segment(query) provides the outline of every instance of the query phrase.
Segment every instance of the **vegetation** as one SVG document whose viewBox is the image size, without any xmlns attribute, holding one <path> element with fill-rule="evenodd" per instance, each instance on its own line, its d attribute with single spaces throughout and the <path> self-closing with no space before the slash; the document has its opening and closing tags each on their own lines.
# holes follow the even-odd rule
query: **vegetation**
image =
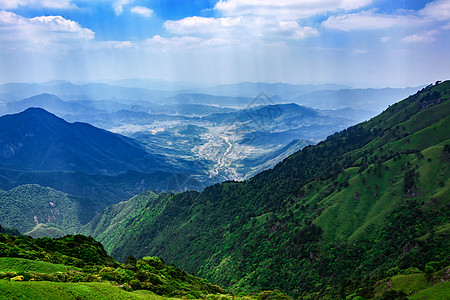
<svg viewBox="0 0 450 300">
<path fill-rule="evenodd" d="M 60 237 L 69 233 L 73 233 L 81 227 L 80 218 L 80 205 L 74 197 L 62 192 L 49 188 L 42 187 L 35 184 L 28 184 L 19 186 L 9 191 L 0 191 L 0 222 L 5 226 L 18 229 L 19 231 L 35 237 L 49 236 L 54 237 Z"/>
<path fill-rule="evenodd" d="M 147 257 L 137 260 L 132 256 L 128 257 L 124 263 L 120 264 L 107 255 L 101 244 L 91 238 L 80 235 L 68 236 L 57 239 L 48 238 L 36 239 L 24 236 L 10 236 L 6 234 L 0 234 L 0 293 L 3 299 L 29 298 L 38 299 L 65 299 L 72 298 L 95 299 L 99 298 L 118 299 L 159 299 L 171 297 L 189 299 L 235 299 L 234 295 L 228 293 L 219 287 L 185 272 L 172 265 L 166 265 L 160 257 Z M 245 299 L 290 299 L 286 295 L 278 291 L 266 291 L 260 294 L 239 297 Z"/>
<path fill-rule="evenodd" d="M 188 192 L 173 195 L 145 193 L 110 208 L 85 227 L 82 232 L 98 238 L 112 255 L 123 262 L 130 253 L 140 258 L 150 254 L 160 256 L 184 269 L 237 292 L 258 292 L 278 289 L 296 297 L 315 298 L 376 297 L 403 297 L 404 291 L 387 289 L 380 296 L 376 291 L 376 285 L 387 278 L 414 270 L 427 276 L 450 265 L 449 249 L 450 173 L 450 80 L 423 89 L 416 94 L 390 107 L 379 116 L 335 134 L 315 146 L 309 146 L 286 159 L 271 170 L 265 171 L 245 182 L 228 182 L 210 187 L 201 192 Z M 440 288 L 428 281 L 422 285 L 422 292 L 440 293 Z"/>
</svg>

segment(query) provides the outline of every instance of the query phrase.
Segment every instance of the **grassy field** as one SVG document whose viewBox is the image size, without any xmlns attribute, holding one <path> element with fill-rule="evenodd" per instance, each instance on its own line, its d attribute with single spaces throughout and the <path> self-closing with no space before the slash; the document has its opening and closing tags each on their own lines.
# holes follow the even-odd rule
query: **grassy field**
<svg viewBox="0 0 450 300">
<path fill-rule="evenodd" d="M 38 300 L 51 299 L 55 300 L 62 299 L 142 299 L 158 300 L 165 299 L 171 299 L 156 295 L 148 291 L 141 291 L 129 292 L 124 290 L 109 283 L 73 283 L 51 282 L 27 282 L 0 280 L 0 299 L 31 299 Z"/>
<path fill-rule="evenodd" d="M 47 262 L 43 262 L 39 261 L 20 258 L 2 257 L 0 259 L 0 272 L 27 272 L 32 271 L 40 273 L 66 272 L 70 270 L 81 270 L 75 267 L 59 264 L 55 264 Z"/>
<path fill-rule="evenodd" d="M 437 299 L 446 300 L 450 299 L 450 282 L 442 282 L 444 283 L 439 283 L 434 286 L 428 288 L 420 291 L 416 294 L 410 296 L 409 299 L 413 300 L 426 299 Z"/>
</svg>

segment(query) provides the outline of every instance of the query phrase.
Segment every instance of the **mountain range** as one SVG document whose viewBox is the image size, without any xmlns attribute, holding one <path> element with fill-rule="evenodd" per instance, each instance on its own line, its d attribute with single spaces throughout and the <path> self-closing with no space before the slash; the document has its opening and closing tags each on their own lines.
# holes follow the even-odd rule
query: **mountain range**
<svg viewBox="0 0 450 300">
<path fill-rule="evenodd" d="M 148 153 L 144 148 L 132 139 L 105 131 L 85 123 L 69 123 L 40 108 L 29 108 L 20 114 L 0 116 L 0 167 L 24 170 L 53 171 L 83 171 L 89 174 L 99 174 L 114 175 L 128 171 L 134 171 L 151 172 L 168 170 L 170 168 L 164 157 Z M 171 166 L 173 170 L 177 170 Z"/>
<path fill-rule="evenodd" d="M 101 129 L 85 123 L 70 123 L 40 108 L 28 108 L 22 113 L 0 116 L 0 188 L 8 191 L 0 191 L 2 211 L 0 222 L 8 226 L 16 228 L 23 232 L 32 232 L 34 226 L 39 226 L 41 232 L 54 236 L 74 233 L 81 225 L 89 221 L 106 206 L 117 203 L 145 190 L 166 191 L 183 191 L 187 189 L 201 189 L 210 184 L 204 175 L 204 171 L 192 162 L 153 153 L 142 144 L 130 138 Z M 42 225 L 47 226 L 53 233 L 43 230 Z M 53 188 L 52 192 L 43 187 Z"/>
<path fill-rule="evenodd" d="M 244 182 L 227 182 L 208 187 L 202 192 L 191 191 L 178 194 L 166 194 L 144 193 L 118 205 L 110 207 L 83 228 L 82 233 L 98 238 L 110 254 L 121 261 L 131 254 L 140 257 L 150 254 L 157 255 L 191 272 L 235 291 L 248 292 L 269 289 L 279 289 L 293 296 L 315 299 L 361 299 L 380 298 L 387 299 L 418 295 L 433 284 L 431 275 L 438 270 L 445 273 L 450 261 L 449 245 L 450 153 L 450 80 L 426 88 L 387 109 L 372 119 L 336 133 L 314 146 L 308 146 L 285 159 L 272 169 L 263 172 Z M 447 282 L 429 292 L 445 295 L 449 287 Z M 420 278 L 423 284 L 420 288 L 416 282 Z"/>
</svg>

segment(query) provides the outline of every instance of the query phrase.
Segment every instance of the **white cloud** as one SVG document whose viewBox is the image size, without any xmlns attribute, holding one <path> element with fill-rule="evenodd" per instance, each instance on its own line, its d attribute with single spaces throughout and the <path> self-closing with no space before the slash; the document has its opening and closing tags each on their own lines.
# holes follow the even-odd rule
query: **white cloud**
<svg viewBox="0 0 450 300">
<path fill-rule="evenodd" d="M 123 6 L 130 4 L 131 3 L 135 1 L 133 0 L 116 0 L 113 4 L 113 8 L 117 16 L 121 15 L 123 12 Z"/>
<path fill-rule="evenodd" d="M 394 15 L 378 14 L 371 11 L 366 11 L 358 13 L 337 16 L 332 16 L 323 22 L 322 21 L 322 26 L 332 29 L 336 29 L 344 31 L 359 30 L 382 29 L 393 27 L 413 27 L 422 25 L 428 22 L 418 17 L 410 15 Z"/>
<path fill-rule="evenodd" d="M 367 6 L 372 3 L 372 0 L 279 0 L 275 1 L 271 0 L 221 0 L 215 5 L 214 9 L 221 12 L 224 16 L 242 16 L 246 15 L 271 17 L 277 19 L 296 19 L 308 17 L 329 12 L 333 12 L 341 10 L 352 10 Z"/>
<path fill-rule="evenodd" d="M 436 40 L 436 36 L 440 35 L 440 31 L 436 30 L 431 30 L 423 34 L 415 34 L 404 37 L 401 41 L 404 43 L 409 43 L 407 44 L 414 43 L 428 43 L 433 42 Z"/>
<path fill-rule="evenodd" d="M 133 13 L 135 13 L 141 15 L 145 17 L 151 17 L 153 13 L 153 10 L 149 8 L 141 6 L 136 6 L 131 9 L 132 14 Z"/>
<path fill-rule="evenodd" d="M 437 0 L 427 4 L 419 13 L 425 17 L 432 19 L 441 21 L 444 20 L 450 20 L 450 0 Z"/>
<path fill-rule="evenodd" d="M 258 17 L 241 16 L 237 17 L 212 18 L 200 17 L 194 16 L 175 21 L 166 21 L 164 24 L 166 30 L 172 33 L 185 35 L 217 36 L 226 37 L 236 39 L 265 39 L 269 40 L 277 38 L 286 39 L 302 39 L 319 34 L 317 30 L 311 27 L 302 27 L 295 21 L 282 21 L 270 20 L 266 18 Z"/>
<path fill-rule="evenodd" d="M 100 42 L 94 43 L 90 45 L 91 49 L 128 49 L 137 48 L 137 45 L 130 41 L 102 41 Z"/>
<path fill-rule="evenodd" d="M 388 36 L 383 36 L 385 37 L 381 37 L 380 40 L 381 42 L 385 43 L 389 41 L 390 39 L 390 37 Z"/>
<path fill-rule="evenodd" d="M 32 18 L 26 18 L 8 11 L 0 10 L 0 40 L 3 40 L 2 46 L 6 47 L 9 45 L 26 42 L 38 47 L 47 45 L 50 43 L 66 43 L 90 40 L 94 38 L 94 32 L 86 28 L 81 27 L 77 22 L 66 19 L 60 16 L 44 16 Z"/>
<path fill-rule="evenodd" d="M 46 8 L 59 9 L 63 9 L 77 7 L 72 2 L 72 0 L 0 0 L 0 9 L 15 9 L 19 7 L 26 7 L 24 6 L 33 7 Z"/>
<path fill-rule="evenodd" d="M 159 50 L 178 50 L 182 51 L 185 49 L 201 48 L 210 47 L 214 47 L 221 46 L 219 47 L 235 45 L 239 44 L 239 41 L 234 39 L 212 38 L 204 38 L 191 36 L 173 37 L 170 38 L 162 37 L 159 35 L 155 35 L 155 36 L 145 41 L 145 46 L 150 47 L 155 47 Z"/>
</svg>

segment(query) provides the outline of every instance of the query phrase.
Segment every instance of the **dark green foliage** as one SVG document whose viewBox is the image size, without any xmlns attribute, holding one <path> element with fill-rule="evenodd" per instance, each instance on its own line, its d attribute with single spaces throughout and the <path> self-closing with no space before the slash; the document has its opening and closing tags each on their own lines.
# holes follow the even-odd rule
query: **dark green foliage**
<svg viewBox="0 0 450 300">
<path fill-rule="evenodd" d="M 384 292 L 381 297 L 380 299 L 383 300 L 404 300 L 408 299 L 406 293 L 402 291 L 391 290 L 387 290 L 389 291 Z"/>
<path fill-rule="evenodd" d="M 15 236 L 20 236 L 21 234 L 17 229 L 13 228 L 7 228 L 0 225 L 0 233 L 2 233 Z"/>
<path fill-rule="evenodd" d="M 106 252 L 101 244 L 94 240 L 93 238 L 80 235 L 70 235 L 56 239 L 46 237 L 38 239 L 34 239 L 28 236 L 12 236 L 5 234 L 0 234 L 0 257 L 16 257 L 50 262 L 76 266 L 81 267 L 87 264 L 115 265 L 116 263 Z"/>
</svg>

